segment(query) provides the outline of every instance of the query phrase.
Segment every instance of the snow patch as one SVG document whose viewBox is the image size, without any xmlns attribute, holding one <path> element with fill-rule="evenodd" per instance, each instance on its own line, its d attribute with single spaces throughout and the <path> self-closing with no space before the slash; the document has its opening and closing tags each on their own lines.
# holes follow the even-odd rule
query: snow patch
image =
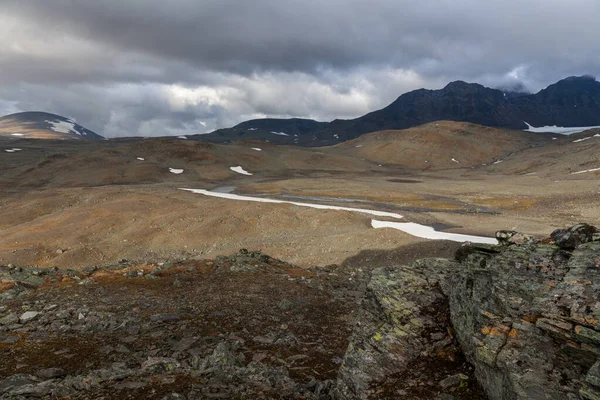
<svg viewBox="0 0 600 400">
<path fill-rule="evenodd" d="M 283 136 L 291 136 L 287 134 L 288 133 L 282 132 L 276 132 L 272 131 L 271 133 L 276 135 Z"/>
<path fill-rule="evenodd" d="M 180 135 L 182 136 L 177 136 L 178 139 L 189 139 L 184 135 Z"/>
<path fill-rule="evenodd" d="M 595 169 L 591 169 L 579 171 L 571 173 L 572 174 L 580 174 L 590 172 L 600 171 L 600 168 L 593 168 Z"/>
<path fill-rule="evenodd" d="M 260 148 L 250 148 L 253 150 L 258 151 L 262 151 L 262 149 Z"/>
<path fill-rule="evenodd" d="M 450 160 L 456 163 L 461 163 L 459 161 L 454 158 L 453 158 Z"/>
<path fill-rule="evenodd" d="M 600 126 L 576 127 L 560 127 L 555 125 L 551 126 L 538 127 L 534 127 L 525 121 L 522 121 L 529 127 L 523 131 L 539 133 L 546 133 L 544 132 L 555 133 L 565 135 L 570 135 L 576 133 L 582 132 L 591 129 L 600 128 Z"/>
<path fill-rule="evenodd" d="M 12 148 L 10 149 L 5 149 L 5 152 L 12 153 L 19 152 L 17 151 L 22 151 L 22 149 L 18 148 Z"/>
<path fill-rule="evenodd" d="M 599 137 L 600 137 L 600 134 L 595 134 L 595 135 L 579 139 L 573 141 L 571 142 L 576 143 L 584 141 L 592 138 Z"/>
<path fill-rule="evenodd" d="M 15 136 L 26 136 L 22 133 L 13 133 L 10 135 Z"/>
<path fill-rule="evenodd" d="M 250 131 L 254 131 L 258 129 L 256 128 L 248 128 L 247 130 Z"/>
<path fill-rule="evenodd" d="M 169 168 L 169 171 L 174 174 L 180 174 L 184 172 L 184 169 Z"/>
<path fill-rule="evenodd" d="M 400 214 L 382 211 L 336 206 L 317 204 L 296 202 L 281 200 L 265 198 L 245 196 L 228 193 L 220 193 L 201 189 L 179 188 L 183 190 L 198 194 L 209 196 L 236 200 L 269 203 L 286 204 L 290 204 L 298 206 L 318 209 L 347 211 L 373 215 L 381 217 L 386 217 L 400 219 L 404 218 Z"/>
<path fill-rule="evenodd" d="M 52 121 L 46 120 L 45 122 L 49 124 L 50 125 L 50 129 L 56 132 L 61 133 L 68 134 L 72 132 L 80 136 L 82 135 L 82 133 L 81 133 L 76 130 L 75 129 L 74 122 L 68 120 L 64 121 Z M 83 135 L 87 135 L 84 131 Z"/>
<path fill-rule="evenodd" d="M 252 175 L 254 174 L 250 173 L 242 168 L 241 166 L 237 166 L 235 167 L 230 167 L 230 171 L 231 170 L 240 174 L 247 175 Z"/>
<path fill-rule="evenodd" d="M 137 157 L 137 160 L 141 161 L 145 161 L 145 159 L 141 157 Z"/>
<path fill-rule="evenodd" d="M 437 231 L 431 227 L 410 222 L 406 223 L 391 222 L 387 221 L 372 220 L 371 224 L 373 228 L 390 228 L 397 229 L 414 236 L 427 239 L 432 239 L 447 240 L 459 242 L 465 242 L 467 241 L 475 243 L 498 244 L 497 240 L 493 238 L 460 234 L 443 232 Z"/>
<path fill-rule="evenodd" d="M 503 162 L 505 160 L 498 160 L 493 163 L 494 164 L 498 164 Z"/>
</svg>

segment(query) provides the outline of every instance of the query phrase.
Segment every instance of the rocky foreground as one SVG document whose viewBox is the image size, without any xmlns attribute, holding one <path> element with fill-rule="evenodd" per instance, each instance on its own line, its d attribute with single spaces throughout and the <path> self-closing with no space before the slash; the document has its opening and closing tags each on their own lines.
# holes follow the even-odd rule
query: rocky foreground
<svg viewBox="0 0 600 400">
<path fill-rule="evenodd" d="M 498 231 L 499 246 L 465 244 L 459 249 L 454 260 L 431 258 L 393 267 L 360 269 L 335 265 L 302 269 L 257 252 L 243 250 L 233 256 L 207 260 L 192 260 L 169 264 L 139 264 L 123 260 L 119 265 L 76 271 L 0 266 L 0 399 L 43 398 L 86 399 L 109 398 L 156 399 L 394 399 L 600 399 L 600 233 L 592 226 L 581 224 L 541 240 L 514 232 Z"/>
</svg>

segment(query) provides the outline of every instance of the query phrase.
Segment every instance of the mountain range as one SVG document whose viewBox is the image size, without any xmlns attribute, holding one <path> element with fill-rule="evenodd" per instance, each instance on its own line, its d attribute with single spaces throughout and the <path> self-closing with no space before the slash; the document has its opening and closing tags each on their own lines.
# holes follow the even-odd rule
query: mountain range
<svg viewBox="0 0 600 400">
<path fill-rule="evenodd" d="M 521 88 L 517 91 L 506 91 L 488 88 L 479 84 L 456 81 L 439 90 L 420 89 L 403 94 L 387 107 L 350 120 L 337 119 L 328 123 L 309 120 L 287 119 L 259 119 L 244 122 L 232 128 L 218 130 L 206 135 L 195 135 L 191 137 L 202 141 L 219 142 L 248 139 L 259 139 L 282 144 L 317 145 L 330 145 L 353 139 L 368 132 L 405 129 L 440 120 L 475 123 L 486 126 L 519 130 L 528 129 L 526 122 L 534 126 L 587 126 L 600 125 L 600 82 L 590 76 L 566 78 L 534 94 L 523 93 Z"/>
<path fill-rule="evenodd" d="M 356 138 L 366 133 L 387 130 L 401 130 L 440 120 L 475 123 L 484 126 L 518 130 L 527 129 L 529 124 L 535 127 L 552 126 L 578 127 L 600 125 L 600 82 L 590 75 L 563 79 L 534 94 L 526 94 L 522 85 L 502 90 L 485 87 L 479 84 L 455 81 L 438 90 L 419 89 L 403 94 L 387 107 L 354 119 L 345 120 L 341 119 L 325 122 L 297 118 L 285 119 L 268 118 L 245 121 L 231 128 L 220 129 L 207 134 L 188 135 L 187 139 L 218 143 L 226 143 L 242 140 L 256 140 L 279 144 L 307 146 L 321 146 L 332 145 Z M 41 112 L 26 112 L 0 117 L 0 135 L 37 138 L 76 139 L 103 139 L 100 135 L 76 123 L 72 120 L 58 115 Z"/>
</svg>

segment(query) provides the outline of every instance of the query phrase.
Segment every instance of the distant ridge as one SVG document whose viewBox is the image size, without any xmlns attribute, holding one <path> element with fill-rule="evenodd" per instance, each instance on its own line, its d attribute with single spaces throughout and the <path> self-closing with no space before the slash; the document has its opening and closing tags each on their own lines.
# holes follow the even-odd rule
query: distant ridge
<svg viewBox="0 0 600 400">
<path fill-rule="evenodd" d="M 201 141 L 220 142 L 250 139 L 267 141 L 278 144 L 293 144 L 307 146 L 318 146 L 331 145 L 356 138 L 363 134 L 376 131 L 405 129 L 440 120 L 475 123 L 486 126 L 519 130 L 527 129 L 526 121 L 535 126 L 589 126 L 600 125 L 600 83 L 593 76 L 586 75 L 578 77 L 568 77 L 534 94 L 521 93 L 519 88 L 512 92 L 488 88 L 476 83 L 456 81 L 439 90 L 418 89 L 404 94 L 386 107 L 352 120 L 335 120 L 329 123 L 298 119 L 261 119 L 244 122 L 232 128 L 221 129 L 206 135 L 189 136 Z M 296 129 L 300 120 L 303 130 Z M 277 135 L 272 132 L 284 133 L 288 136 Z"/>
<path fill-rule="evenodd" d="M 61 116 L 45 112 L 31 111 L 33 112 L 25 112 L 8 115 L 0 118 L 0 136 L 6 136 L 16 138 L 21 138 L 75 140 L 102 140 L 104 138 L 96 133 L 78 124 L 74 120 Z"/>
</svg>

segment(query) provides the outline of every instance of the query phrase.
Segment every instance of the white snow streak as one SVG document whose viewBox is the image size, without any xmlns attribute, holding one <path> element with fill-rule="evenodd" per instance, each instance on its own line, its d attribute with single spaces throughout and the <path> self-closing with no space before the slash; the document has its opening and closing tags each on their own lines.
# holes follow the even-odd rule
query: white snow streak
<svg viewBox="0 0 600 400">
<path fill-rule="evenodd" d="M 241 166 L 237 166 L 235 167 L 230 167 L 230 171 L 231 170 L 240 174 L 247 175 L 252 175 L 254 174 L 250 173 L 242 168 Z"/>
<path fill-rule="evenodd" d="M 180 188 L 180 190 L 191 191 L 189 192 L 210 196 L 229 199 L 233 200 L 237 200 L 268 203 L 287 204 L 318 209 L 333 210 L 347 211 L 373 215 L 381 217 L 387 217 L 399 219 L 404 218 L 400 214 L 388 212 L 372 210 L 346 207 L 317 204 L 295 202 L 282 200 L 256 197 L 245 196 L 228 193 L 222 193 L 214 192 L 202 189 L 198 189 Z"/>
<path fill-rule="evenodd" d="M 579 171 L 571 173 L 572 174 L 580 174 L 590 172 L 600 171 L 600 168 L 593 168 L 595 169 L 591 169 Z"/>
<path fill-rule="evenodd" d="M 180 174 L 184 172 L 184 170 L 183 169 L 169 168 L 169 171 L 174 174 Z"/>
<path fill-rule="evenodd" d="M 409 223 L 390 222 L 386 221 L 372 220 L 371 224 L 373 228 L 390 228 L 397 229 L 414 236 L 427 239 L 432 239 L 447 240 L 459 242 L 465 242 L 467 241 L 476 243 L 497 244 L 497 240 L 493 238 L 460 234 L 443 232 L 436 231 L 431 227 L 409 222 Z"/>
</svg>

